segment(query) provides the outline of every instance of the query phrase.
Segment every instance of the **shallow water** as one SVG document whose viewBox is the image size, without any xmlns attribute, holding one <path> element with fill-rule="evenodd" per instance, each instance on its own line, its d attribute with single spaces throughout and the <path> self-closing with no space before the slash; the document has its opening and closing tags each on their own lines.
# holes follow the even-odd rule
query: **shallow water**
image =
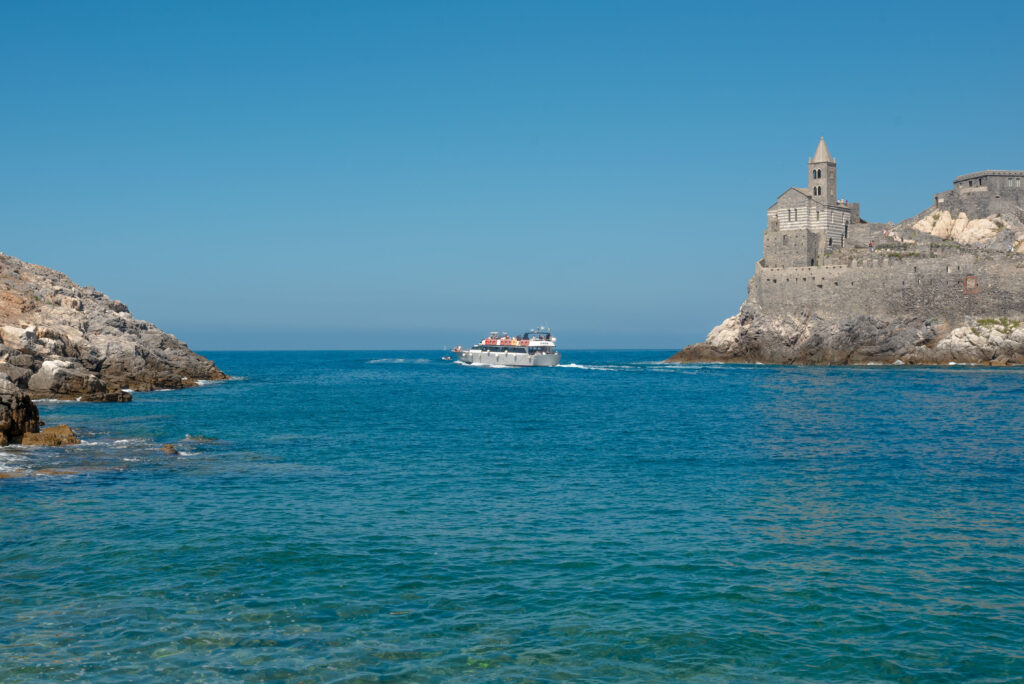
<svg viewBox="0 0 1024 684">
<path fill-rule="evenodd" d="M 340 680 L 490 681 L 513 680 L 1019 680 L 1024 677 L 1024 454 L 1021 428 L 1024 372 L 981 368 L 789 368 L 758 366 L 661 366 L 669 352 L 566 352 L 563 368 L 488 369 L 441 362 L 439 352 L 210 353 L 236 380 L 175 392 L 138 393 L 130 404 L 43 403 L 44 421 L 70 423 L 86 442 L 67 449 L 7 447 L 1 453 L 0 488 L 0 681 Z M 170 441 L 182 453 L 167 456 L 159 448 Z M 216 441 L 184 440 L 187 433 Z"/>
</svg>

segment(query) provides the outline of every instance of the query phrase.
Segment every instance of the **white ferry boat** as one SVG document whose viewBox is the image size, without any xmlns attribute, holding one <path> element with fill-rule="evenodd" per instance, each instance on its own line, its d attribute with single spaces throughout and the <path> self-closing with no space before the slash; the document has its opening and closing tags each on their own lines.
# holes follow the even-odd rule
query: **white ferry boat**
<svg viewBox="0 0 1024 684">
<path fill-rule="evenodd" d="M 492 332 L 489 336 L 469 349 L 455 347 L 452 351 L 462 363 L 477 365 L 506 366 L 557 366 L 561 357 L 555 346 L 556 339 L 548 328 L 540 327 L 518 336 L 511 336 L 507 333 Z"/>
</svg>

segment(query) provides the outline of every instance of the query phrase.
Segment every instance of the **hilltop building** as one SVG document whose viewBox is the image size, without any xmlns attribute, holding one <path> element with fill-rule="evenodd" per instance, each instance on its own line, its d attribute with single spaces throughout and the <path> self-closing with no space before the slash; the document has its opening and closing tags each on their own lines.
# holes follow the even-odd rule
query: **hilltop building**
<svg viewBox="0 0 1024 684">
<path fill-rule="evenodd" d="M 812 266 L 820 263 L 825 252 L 841 248 L 849 237 L 851 225 L 861 223 L 859 204 L 837 198 L 837 161 L 830 154 L 823 136 L 808 163 L 808 187 L 789 187 L 768 210 L 768 225 L 764 235 L 764 254 L 768 266 Z"/>
<path fill-rule="evenodd" d="M 999 214 L 1006 216 L 1014 216 L 1019 220 L 1024 221 L 1024 171 L 994 170 L 987 170 L 959 176 L 953 181 L 953 189 L 934 195 L 934 209 L 949 211 L 954 216 L 962 212 L 972 216 L 985 216 Z"/>
<path fill-rule="evenodd" d="M 767 211 L 767 226 L 763 233 L 763 253 L 747 286 L 747 298 L 737 313 L 712 330 L 704 342 L 689 346 L 669 359 L 678 362 L 802 363 L 823 364 L 878 363 L 921 364 L 976 363 L 998 365 L 1024 365 L 1024 171 L 983 171 L 956 177 L 952 189 L 934 195 L 934 204 L 900 224 L 863 221 L 858 204 L 838 199 L 836 163 L 822 138 L 808 164 L 808 186 L 788 188 Z"/>
</svg>

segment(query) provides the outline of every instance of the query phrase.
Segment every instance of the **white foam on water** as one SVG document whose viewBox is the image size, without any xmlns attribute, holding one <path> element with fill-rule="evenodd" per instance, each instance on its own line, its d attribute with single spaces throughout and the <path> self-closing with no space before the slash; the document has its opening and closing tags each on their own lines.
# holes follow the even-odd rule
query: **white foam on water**
<svg viewBox="0 0 1024 684">
<path fill-rule="evenodd" d="M 410 359 L 406 358 L 384 358 L 380 359 L 375 359 L 367 361 L 368 364 L 403 364 L 405 363 L 420 364 L 430 363 L 429 359 L 415 358 Z"/>
<path fill-rule="evenodd" d="M 130 438 L 128 439 L 118 439 L 113 441 L 112 447 L 115 448 L 121 449 L 153 444 L 150 440 L 143 438 Z"/>
<path fill-rule="evenodd" d="M 556 367 L 563 368 L 568 368 L 588 370 L 609 371 L 614 371 L 629 370 L 629 368 L 625 366 L 611 366 L 589 365 L 571 363 L 566 364 L 560 364 Z"/>
<path fill-rule="evenodd" d="M 21 472 L 24 470 L 16 464 L 22 463 L 28 460 L 24 455 L 16 452 L 8 451 L 4 448 L 0 448 L 0 472 Z"/>
</svg>

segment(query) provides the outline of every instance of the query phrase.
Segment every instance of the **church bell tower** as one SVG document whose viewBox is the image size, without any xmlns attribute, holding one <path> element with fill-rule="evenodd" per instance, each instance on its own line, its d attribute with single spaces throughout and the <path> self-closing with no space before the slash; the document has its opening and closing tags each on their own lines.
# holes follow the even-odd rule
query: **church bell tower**
<svg viewBox="0 0 1024 684">
<path fill-rule="evenodd" d="M 836 160 L 831 157 L 823 137 L 819 142 L 813 157 L 809 159 L 809 183 L 808 188 L 813 198 L 818 201 L 829 206 L 833 206 L 837 203 L 836 180 Z"/>
</svg>

